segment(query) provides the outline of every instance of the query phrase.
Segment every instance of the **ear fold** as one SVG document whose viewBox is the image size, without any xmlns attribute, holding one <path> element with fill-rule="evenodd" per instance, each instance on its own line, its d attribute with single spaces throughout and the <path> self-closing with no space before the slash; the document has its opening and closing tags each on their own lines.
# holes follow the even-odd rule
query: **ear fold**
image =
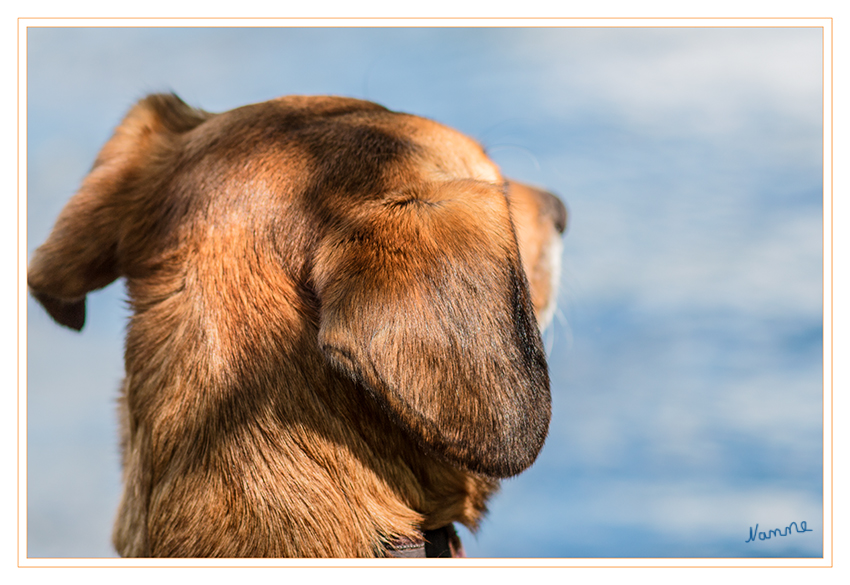
<svg viewBox="0 0 850 585">
<path fill-rule="evenodd" d="M 32 294 L 58 323 L 76 330 L 81 330 L 85 321 L 85 296 L 89 291 L 106 286 L 118 277 L 117 260 L 115 256 L 116 239 L 113 221 L 118 219 L 106 209 L 103 191 L 86 187 L 85 182 L 82 190 L 71 199 L 61 213 L 53 230 L 45 243 L 36 250 L 30 262 L 27 280 Z"/>
<path fill-rule="evenodd" d="M 515 475 L 532 464 L 543 444 L 550 420 L 550 395 L 546 362 L 503 192 L 492 186 L 470 181 L 459 181 L 367 204 L 322 243 L 317 260 L 315 276 L 322 306 L 319 342 L 329 361 L 358 381 L 422 447 L 467 469 L 496 477 Z"/>
<path fill-rule="evenodd" d="M 30 262 L 27 280 L 32 294 L 58 323 L 76 330 L 83 328 L 85 317 L 85 297 L 88 292 L 104 287 L 120 276 L 120 263 L 117 252 L 122 224 L 128 206 L 122 199 L 149 160 L 152 152 L 163 139 L 196 126 L 205 119 L 206 114 L 191 108 L 174 95 L 150 95 L 134 106 L 101 151 L 92 169 L 79 190 L 62 210 L 47 241 L 36 250 Z"/>
</svg>

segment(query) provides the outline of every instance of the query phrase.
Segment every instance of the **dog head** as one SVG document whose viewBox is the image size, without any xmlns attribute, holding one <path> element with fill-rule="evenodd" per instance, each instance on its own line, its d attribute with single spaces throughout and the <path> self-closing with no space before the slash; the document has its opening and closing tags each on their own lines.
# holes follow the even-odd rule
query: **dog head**
<svg viewBox="0 0 850 585">
<path fill-rule="evenodd" d="M 103 149 L 81 188 L 63 210 L 48 240 L 33 254 L 28 273 L 30 291 L 58 323 L 79 330 L 85 322 L 85 294 L 125 276 L 134 312 L 128 331 L 127 372 L 132 378 L 166 376 L 168 368 L 207 369 L 197 380 L 218 380 L 235 372 L 279 369 L 274 360 L 316 352 L 334 374 L 351 380 L 421 448 L 461 468 L 494 477 L 512 476 L 532 464 L 544 442 L 550 417 L 549 379 L 538 325 L 550 319 L 555 301 L 560 234 L 567 224 L 564 207 L 553 195 L 506 180 L 476 142 L 439 124 L 353 99 L 288 97 L 219 114 L 192 109 L 173 95 L 153 95 L 137 103 Z M 174 355 L 197 352 L 195 360 Z"/>
</svg>

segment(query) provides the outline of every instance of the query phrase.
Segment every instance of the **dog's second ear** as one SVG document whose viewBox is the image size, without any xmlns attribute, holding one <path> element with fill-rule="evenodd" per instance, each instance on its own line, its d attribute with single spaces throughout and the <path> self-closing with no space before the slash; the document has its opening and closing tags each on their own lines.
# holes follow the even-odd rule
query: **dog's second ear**
<svg viewBox="0 0 850 585">
<path fill-rule="evenodd" d="M 495 477 L 506 477 L 518 473 L 533 463 L 546 437 L 550 415 L 550 393 L 546 362 L 503 192 L 491 185 L 472 181 L 455 181 L 375 201 L 358 208 L 356 216 L 347 217 L 320 245 L 314 276 L 322 305 L 319 340 L 326 357 L 339 369 L 358 382 L 424 448 L 464 468 Z"/>
<path fill-rule="evenodd" d="M 109 284 L 122 274 L 118 249 L 128 214 L 132 212 L 131 195 L 151 157 L 153 151 L 172 136 L 196 126 L 206 118 L 206 113 L 191 108 L 174 95 L 156 94 L 143 99 L 133 107 L 100 152 L 92 169 L 77 192 L 62 210 L 48 239 L 35 252 L 29 264 L 27 280 L 32 294 L 58 323 L 79 331 L 85 324 L 85 294 Z"/>
</svg>

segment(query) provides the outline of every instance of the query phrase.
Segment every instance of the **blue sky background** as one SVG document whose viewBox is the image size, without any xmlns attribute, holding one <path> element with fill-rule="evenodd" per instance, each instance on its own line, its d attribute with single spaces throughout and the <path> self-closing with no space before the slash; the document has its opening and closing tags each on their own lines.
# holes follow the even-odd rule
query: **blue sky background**
<svg viewBox="0 0 850 585">
<path fill-rule="evenodd" d="M 822 31 L 818 28 L 285 29 L 94 29 L 30 28 L 27 34 L 28 254 L 39 245 L 125 111 L 146 92 L 174 91 L 191 104 L 216 112 L 286 94 L 339 94 L 374 100 L 388 107 L 436 119 L 481 140 L 506 175 L 559 192 L 570 210 L 558 317 L 544 336 L 550 359 L 554 412 L 550 436 L 538 461 L 527 473 L 505 482 L 477 536 L 462 532 L 468 555 L 488 557 L 818 557 L 822 556 L 822 258 Z M 80 335 L 55 325 L 32 299 L 28 300 L 27 556 L 113 556 L 109 532 L 121 492 L 115 402 L 123 370 L 124 292 L 120 282 L 90 296 L 87 325 Z M 812 532 L 747 544 L 750 527 L 775 528 L 805 521 Z"/>
</svg>

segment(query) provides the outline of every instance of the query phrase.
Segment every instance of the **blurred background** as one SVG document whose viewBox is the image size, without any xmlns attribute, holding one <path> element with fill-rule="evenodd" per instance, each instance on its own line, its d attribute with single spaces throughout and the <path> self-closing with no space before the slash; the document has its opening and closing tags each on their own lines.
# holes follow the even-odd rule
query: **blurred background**
<svg viewBox="0 0 850 585">
<path fill-rule="evenodd" d="M 558 315 L 544 335 L 550 362 L 554 414 L 548 442 L 534 467 L 505 483 L 478 533 L 461 532 L 469 557 L 822 557 L 823 501 L 822 245 L 823 229 L 822 140 L 822 29 L 814 28 L 28 28 L 27 35 L 28 255 L 39 245 L 126 110 L 147 92 L 174 91 L 192 105 L 216 112 L 286 94 L 335 94 L 364 98 L 455 127 L 482 142 L 506 175 L 559 192 L 570 210 Z M 127 314 L 121 281 L 89 296 L 87 325 L 81 334 L 56 326 L 31 298 L 27 300 L 27 557 L 114 557 L 110 541 L 111 525 L 121 492 L 115 400 L 122 375 L 123 335 Z M 804 521 L 812 531 L 748 543 L 751 529 L 766 530 Z"/>
</svg>

